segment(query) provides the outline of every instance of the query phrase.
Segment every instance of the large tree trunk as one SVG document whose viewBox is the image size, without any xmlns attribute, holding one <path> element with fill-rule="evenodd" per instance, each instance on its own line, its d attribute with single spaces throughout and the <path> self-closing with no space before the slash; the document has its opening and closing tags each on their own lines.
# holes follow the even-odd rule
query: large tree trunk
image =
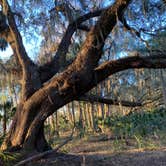
<svg viewBox="0 0 166 166">
<path fill-rule="evenodd" d="M 13 121 L 7 136 L 1 148 L 4 149 L 8 149 L 12 151 L 14 150 L 18 150 L 24 147 L 24 143 L 26 142 L 26 135 L 30 126 L 31 126 L 32 122 L 35 118 L 36 114 L 32 115 L 25 114 L 28 113 L 24 111 L 21 105 L 17 110 L 15 115 L 13 119 Z M 32 143 L 31 141 L 29 148 L 28 145 L 26 148 L 30 150 L 44 151 L 45 150 L 50 149 L 50 147 L 48 145 L 44 135 L 44 120 L 39 127 L 38 125 L 38 129 L 35 134 L 35 139 Z"/>
</svg>

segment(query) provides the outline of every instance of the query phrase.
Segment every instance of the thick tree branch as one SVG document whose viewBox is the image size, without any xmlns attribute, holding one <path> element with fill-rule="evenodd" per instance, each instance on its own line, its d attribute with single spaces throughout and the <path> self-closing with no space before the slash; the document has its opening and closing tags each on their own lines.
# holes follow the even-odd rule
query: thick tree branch
<svg viewBox="0 0 166 166">
<path fill-rule="evenodd" d="M 34 110 L 38 108 L 42 108 L 40 110 L 36 115 L 35 119 L 33 119 L 33 122 L 27 122 L 31 124 L 26 136 L 26 140 L 27 148 L 29 143 L 35 141 L 35 133 L 38 133 L 39 129 L 39 125 L 40 127 L 49 115 L 50 115 L 62 106 L 88 91 L 96 85 L 95 78 L 96 72 L 94 72 L 94 68 L 97 68 L 98 62 L 101 57 L 104 44 L 107 37 L 112 30 L 116 24 L 117 20 L 117 13 L 123 12 L 129 4 L 131 0 L 117 0 L 114 4 L 103 12 L 100 18 L 97 23 L 90 31 L 87 35 L 87 37 L 80 51 L 77 56 L 76 60 L 62 73 L 51 80 L 47 83 L 42 88 L 32 95 L 28 101 L 24 105 L 24 109 L 29 111 L 30 113 L 34 115 Z"/>
<path fill-rule="evenodd" d="M 155 56 L 142 57 L 140 56 L 132 57 L 128 57 L 103 63 L 103 64 L 93 70 L 93 77 L 90 79 L 87 73 L 80 73 L 83 78 L 79 79 L 73 78 L 73 80 L 69 80 L 72 82 L 68 82 L 68 86 L 64 87 L 67 83 L 63 82 L 64 81 L 71 77 L 65 74 L 67 73 L 63 73 L 54 80 L 54 79 L 49 83 L 44 86 L 41 90 L 35 93 L 27 103 L 26 102 L 27 107 L 30 106 L 39 105 L 44 102 L 47 102 L 47 104 L 43 104 L 48 106 L 50 114 L 51 114 L 51 111 L 54 111 L 59 108 L 65 103 L 67 103 L 72 100 L 77 98 L 95 86 L 109 76 L 118 72 L 129 69 L 142 68 L 154 68 L 152 69 L 166 68 L 166 56 L 164 55 Z M 91 80 L 86 79 L 87 77 Z M 37 97 L 40 96 L 40 98 Z M 82 81 L 85 80 L 87 81 Z"/>
<path fill-rule="evenodd" d="M 105 39 L 116 24 L 116 17 L 117 11 L 119 11 L 123 12 L 123 11 L 128 5 L 130 1 L 131 0 L 117 0 L 114 5 L 110 7 L 106 10 L 105 11 L 100 18 L 95 27 L 94 26 L 88 34 L 87 37 L 75 61 L 62 73 L 56 77 L 54 78 L 33 95 L 30 99 L 26 102 L 25 107 L 37 105 L 39 104 L 40 106 L 43 101 L 50 103 L 57 104 L 56 107 L 57 108 L 61 107 L 64 100 L 67 102 L 75 97 L 77 97 L 81 94 L 86 92 L 92 88 L 91 84 L 92 80 L 95 81 L 94 78 L 94 68 L 97 67 L 98 61 L 100 58 L 102 54 L 102 47 L 103 49 Z M 53 99 L 56 98 L 62 99 L 63 102 L 58 103 Z M 85 20 L 85 18 L 81 18 L 80 20 Z M 65 98 L 63 97 L 67 95 Z M 51 108 L 50 111 L 52 110 Z"/>
<path fill-rule="evenodd" d="M 152 69 L 166 68 L 166 55 L 154 55 L 152 56 L 145 56 L 147 57 L 140 56 L 128 57 L 112 61 L 106 62 L 102 64 L 98 67 L 95 70 L 95 76 L 97 83 L 103 80 L 109 76 L 115 73 L 125 70 L 129 69 L 133 69 L 138 68 L 136 69 L 143 68 L 154 68 Z"/>
<path fill-rule="evenodd" d="M 66 65 L 67 64 L 66 59 L 66 54 L 71 43 L 71 39 L 74 33 L 77 29 L 83 29 L 87 31 L 89 31 L 88 27 L 81 25 L 84 22 L 90 19 L 91 18 L 95 17 L 100 16 L 102 12 L 106 10 L 107 9 L 100 9 L 102 10 L 93 11 L 95 12 L 90 12 L 84 15 L 77 18 L 76 20 L 69 24 L 67 29 L 62 39 L 55 56 L 54 57 L 52 61 L 47 64 L 44 65 L 40 67 L 40 71 L 42 80 L 42 82 L 44 82 L 48 80 L 60 70 L 61 67 L 63 69 Z"/>
<path fill-rule="evenodd" d="M 122 100 L 112 99 L 107 98 L 98 96 L 90 95 L 84 95 L 80 97 L 76 100 L 81 101 L 85 101 L 93 103 L 95 102 L 100 103 L 112 105 L 121 105 L 127 107 L 135 107 L 142 106 L 142 103 L 138 102 L 134 102 Z"/>
<path fill-rule="evenodd" d="M 125 18 L 123 14 L 121 14 L 120 16 L 119 14 L 119 19 L 123 25 L 126 29 L 127 30 L 132 32 L 139 38 L 141 38 L 141 36 L 140 32 L 135 29 L 131 27 L 130 27 Z"/>
<path fill-rule="evenodd" d="M 0 63 L 1 74 L 4 73 L 5 73 L 5 74 L 9 72 L 9 71 L 3 63 Z"/>
<path fill-rule="evenodd" d="M 88 26 L 84 25 L 78 25 L 78 29 L 81 30 L 88 32 L 90 31 L 90 28 Z"/>
<path fill-rule="evenodd" d="M 11 46 L 13 50 L 14 53 L 16 53 L 16 55 L 22 68 L 23 73 L 22 80 L 22 96 L 23 100 L 25 100 L 30 96 L 38 89 L 42 86 L 41 85 L 38 72 L 37 69 L 37 67 L 28 56 L 26 52 L 25 48 L 22 41 L 22 38 L 19 31 L 18 32 L 17 26 L 15 21 L 14 16 L 7 1 L 8 0 L 2 0 L 1 2 L 3 13 L 6 15 L 8 23 L 9 28 L 7 30 L 7 35 L 5 39 Z"/>
<path fill-rule="evenodd" d="M 22 39 L 20 34 L 17 28 L 17 26 L 15 22 L 14 16 L 7 1 L 5 0 L 3 0 L 2 6 L 3 12 L 6 16 L 8 20 L 9 28 L 9 35 L 12 39 L 10 40 L 13 40 L 13 43 L 11 43 L 12 41 L 9 42 L 9 45 L 10 43 L 13 49 L 17 49 L 18 50 L 14 50 L 18 52 L 18 55 L 17 55 L 19 59 L 19 61 L 23 68 L 27 65 L 26 62 L 27 60 L 29 63 L 33 63 L 30 58 L 29 58 L 27 54 L 24 46 L 23 45 Z M 15 45 L 15 47 L 12 46 Z M 7 37 L 6 39 L 8 39 Z"/>
</svg>

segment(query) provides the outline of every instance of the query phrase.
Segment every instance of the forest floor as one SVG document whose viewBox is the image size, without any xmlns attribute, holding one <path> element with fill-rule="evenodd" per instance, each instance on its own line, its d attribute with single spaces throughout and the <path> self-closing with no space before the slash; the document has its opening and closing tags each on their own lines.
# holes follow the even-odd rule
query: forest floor
<svg viewBox="0 0 166 166">
<path fill-rule="evenodd" d="M 101 136 L 89 137 L 91 138 L 78 139 L 78 138 L 73 140 L 61 149 L 60 153 L 54 153 L 50 154 L 39 160 L 25 165 L 30 166 L 166 166 L 166 146 L 164 146 L 165 142 L 161 146 L 161 141 L 159 145 L 157 137 L 153 143 L 148 140 L 143 140 L 146 142 L 147 141 L 148 146 L 142 144 L 138 144 L 137 140 L 132 139 L 122 140 L 102 140 L 106 137 Z"/>
<path fill-rule="evenodd" d="M 89 153 L 75 154 L 68 154 L 54 153 L 38 161 L 36 161 L 32 163 L 27 164 L 27 165 L 32 166 L 165 166 L 166 164 L 166 149 L 159 149 L 161 150 L 149 151 L 145 151 L 129 152 L 113 154 L 97 153 L 93 153 L 87 152 Z"/>
</svg>

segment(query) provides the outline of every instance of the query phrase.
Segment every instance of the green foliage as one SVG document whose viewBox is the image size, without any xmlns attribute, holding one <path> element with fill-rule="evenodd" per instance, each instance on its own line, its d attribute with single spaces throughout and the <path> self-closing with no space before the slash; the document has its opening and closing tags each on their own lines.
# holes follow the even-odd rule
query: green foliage
<svg viewBox="0 0 166 166">
<path fill-rule="evenodd" d="M 70 125 L 71 125 L 68 119 L 67 120 L 67 116 L 61 115 L 58 120 L 59 122 L 59 129 L 63 131 L 70 129 Z"/>
<path fill-rule="evenodd" d="M 6 101 L 3 101 L 3 104 L 0 104 L 0 110 L 4 110 L 1 112 L 0 113 L 0 121 L 3 117 L 3 111 L 7 112 L 6 113 L 6 117 L 7 121 L 10 121 L 16 111 L 16 107 L 13 107 L 13 104 L 10 100 L 9 102 L 6 98 Z M 2 96 L 3 96 L 2 94 L 0 101 L 2 101 Z"/>
<path fill-rule="evenodd" d="M 137 135 L 138 136 L 145 136 L 151 134 L 152 134 L 157 131 L 161 131 L 166 130 L 166 109 L 160 108 L 162 109 L 156 109 L 147 111 L 135 112 L 129 113 L 129 114 L 125 116 L 113 117 L 107 117 L 104 121 L 104 125 L 105 125 L 110 128 L 111 131 L 115 136 L 124 138 L 125 137 L 137 137 L 137 141 L 138 139 Z M 99 118 L 98 123 L 98 124 L 102 122 L 101 121 Z"/>
<path fill-rule="evenodd" d="M 2 137 L 0 134 L 0 147 L 3 142 L 5 136 L 3 135 Z"/>
<path fill-rule="evenodd" d="M 19 154 L 17 153 L 4 152 L 0 151 L 0 166 L 2 161 L 5 165 L 6 166 L 11 165 L 11 162 L 15 160 L 17 159 L 15 158 L 17 158 Z M 0 136 L 0 147 L 5 137 L 4 135 L 2 136 Z"/>
<path fill-rule="evenodd" d="M 84 137 L 86 132 L 86 128 L 82 123 L 80 120 L 76 122 L 75 126 L 78 131 L 78 134 L 80 138 L 83 138 Z"/>
<path fill-rule="evenodd" d="M 14 154 L 9 152 L 0 152 L 0 159 L 1 159 L 3 163 L 5 163 L 6 166 L 11 165 L 11 162 L 15 160 L 16 160 L 16 159 L 18 156 L 18 154 Z"/>
</svg>

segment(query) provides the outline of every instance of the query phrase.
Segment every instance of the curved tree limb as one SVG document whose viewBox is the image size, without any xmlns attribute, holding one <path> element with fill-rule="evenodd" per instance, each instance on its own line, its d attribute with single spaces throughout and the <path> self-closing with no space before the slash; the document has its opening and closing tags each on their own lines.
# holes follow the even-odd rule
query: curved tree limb
<svg viewBox="0 0 166 166">
<path fill-rule="evenodd" d="M 93 11 L 95 12 L 90 12 L 84 15 L 77 18 L 76 20 L 69 24 L 67 29 L 61 41 L 57 50 L 56 54 L 51 62 L 48 63 L 43 65 L 44 66 L 40 66 L 39 71 L 40 69 L 42 83 L 49 80 L 49 79 L 57 73 L 60 69 L 65 67 L 67 63 L 66 60 L 66 55 L 68 51 L 68 49 L 71 43 L 71 39 L 74 33 L 77 29 L 82 29 L 88 31 L 89 31 L 88 27 L 83 25 L 82 24 L 82 23 L 91 18 L 95 17 L 100 16 L 102 12 L 106 10 L 107 9 L 100 9 L 102 10 Z"/>
<path fill-rule="evenodd" d="M 104 41 L 110 32 L 116 24 L 116 17 L 117 11 L 119 11 L 123 12 L 123 11 L 127 6 L 129 4 L 130 0 L 117 0 L 114 5 L 108 8 L 102 15 L 95 27 L 92 28 L 87 37 L 80 51 L 77 56 L 76 60 L 62 73 L 54 78 L 49 82 L 41 89 L 33 95 L 27 103 L 29 103 L 29 102 L 33 105 L 31 102 L 33 102 L 33 98 L 39 98 L 36 96 L 43 96 L 38 100 L 40 100 L 44 99 L 51 88 L 55 89 L 55 94 L 59 95 L 64 94 L 61 92 L 65 92 L 65 90 L 69 89 L 69 91 L 73 91 L 76 87 L 70 88 L 73 86 L 77 86 L 76 83 L 79 83 L 78 87 L 76 88 L 81 89 L 90 84 L 92 79 L 94 79 L 94 68 L 96 68 L 99 60 L 102 54 L 102 49 L 104 45 Z M 46 95 L 42 95 L 39 93 L 42 93 Z M 39 103 L 40 101 L 35 100 Z M 82 17 L 81 20 L 83 19 L 84 20 Z"/>
<path fill-rule="evenodd" d="M 129 69 L 150 68 L 157 69 L 162 68 L 166 68 L 166 55 L 155 55 L 151 56 L 144 56 L 146 57 L 141 56 L 127 57 L 116 60 L 111 61 L 107 62 L 106 62 L 102 64 L 98 67 L 95 69 L 95 73 L 97 81 L 98 82 L 99 82 L 103 80 L 109 76 L 115 73 L 125 70 Z"/>
<path fill-rule="evenodd" d="M 58 89 L 58 84 L 57 82 L 60 82 L 60 80 L 64 80 L 67 76 L 62 74 L 55 80 L 58 81 L 53 84 L 49 83 L 47 85 L 37 92 L 26 102 L 25 107 L 29 107 L 30 106 L 32 107 L 40 105 L 42 106 L 47 105 L 47 109 L 43 110 L 44 112 L 48 112 L 45 110 L 49 110 L 49 115 L 54 111 L 70 101 L 76 99 L 84 93 L 85 93 L 109 76 L 118 72 L 129 69 L 142 68 L 154 68 L 152 69 L 166 68 L 166 56 L 164 55 L 159 55 L 161 56 L 157 56 L 139 57 L 140 56 L 134 57 L 128 57 L 103 63 L 103 64 L 93 70 L 93 76 L 88 83 L 84 82 L 84 84 L 83 85 L 82 80 L 74 80 L 73 78 L 73 83 L 68 85 L 66 88 L 64 93 L 61 93 L 60 89 Z M 83 79 L 88 76 L 86 72 L 83 76 L 82 74 Z M 43 118 L 45 119 L 47 113 L 45 113 Z M 64 86 L 62 85 L 64 84 L 60 85 L 59 86 Z M 41 96 L 40 98 L 37 96 Z M 50 103 L 50 99 L 51 97 L 51 101 Z M 42 112 L 41 115 L 42 117 Z"/>
</svg>

